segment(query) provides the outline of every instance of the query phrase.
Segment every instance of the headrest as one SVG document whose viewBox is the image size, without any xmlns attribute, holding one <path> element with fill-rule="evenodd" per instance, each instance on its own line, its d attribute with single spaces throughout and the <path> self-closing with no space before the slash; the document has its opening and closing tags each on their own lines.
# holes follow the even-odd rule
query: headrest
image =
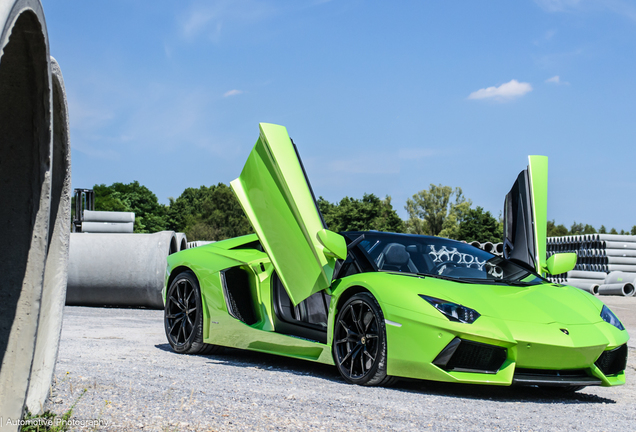
<svg viewBox="0 0 636 432">
<path fill-rule="evenodd" d="M 410 256 L 403 244 L 393 243 L 388 245 L 385 249 L 384 253 L 385 263 L 391 265 L 400 266 L 408 264 Z"/>
</svg>

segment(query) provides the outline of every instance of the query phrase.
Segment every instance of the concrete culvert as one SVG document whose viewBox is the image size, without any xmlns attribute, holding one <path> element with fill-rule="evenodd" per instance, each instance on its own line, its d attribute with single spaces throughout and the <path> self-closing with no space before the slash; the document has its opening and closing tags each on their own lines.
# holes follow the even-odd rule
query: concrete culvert
<svg viewBox="0 0 636 432">
<path fill-rule="evenodd" d="M 626 283 L 622 283 L 604 284 L 599 286 L 598 291 L 599 295 L 608 295 L 629 296 L 633 296 L 635 291 L 634 285 L 628 282 Z"/>
<path fill-rule="evenodd" d="M 52 380 L 58 350 L 66 292 L 69 240 L 70 232 L 69 227 L 71 204 L 71 156 L 68 113 L 64 84 L 60 68 L 55 59 L 51 58 L 53 101 L 53 144 L 50 221 L 49 226 L 48 251 L 46 263 L 38 329 L 34 356 L 26 404 L 30 412 L 37 414 L 41 413 L 43 405 L 47 398 Z"/>
<path fill-rule="evenodd" d="M 23 411 L 34 354 L 44 274 L 49 226 L 51 137 L 51 98 L 48 38 L 41 4 L 36 0 L 0 1 L 0 153 L 0 233 L 4 247 L 0 248 L 2 282 L 0 288 L 0 412 L 4 418 L 20 419 Z"/>
<path fill-rule="evenodd" d="M 184 250 L 188 248 L 188 244 L 187 237 L 185 233 L 176 233 L 176 237 L 179 251 Z"/>
<path fill-rule="evenodd" d="M 100 234 L 70 233 L 70 242 L 66 305 L 101 306 L 141 306 L 162 309 L 164 304 L 161 296 L 166 270 L 166 260 L 168 255 L 176 251 L 176 235 L 172 230 L 151 234 Z"/>
</svg>

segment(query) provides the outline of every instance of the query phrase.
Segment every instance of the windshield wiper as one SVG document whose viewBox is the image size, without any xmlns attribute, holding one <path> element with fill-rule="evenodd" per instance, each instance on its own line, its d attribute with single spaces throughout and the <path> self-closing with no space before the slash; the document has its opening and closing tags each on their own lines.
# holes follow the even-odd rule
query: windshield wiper
<svg viewBox="0 0 636 432">
<path fill-rule="evenodd" d="M 447 276 L 434 274 L 424 273 L 415 273 L 419 276 L 428 277 L 455 282 L 466 283 L 472 283 L 472 281 L 465 278 L 463 279 L 455 278 Z"/>
</svg>

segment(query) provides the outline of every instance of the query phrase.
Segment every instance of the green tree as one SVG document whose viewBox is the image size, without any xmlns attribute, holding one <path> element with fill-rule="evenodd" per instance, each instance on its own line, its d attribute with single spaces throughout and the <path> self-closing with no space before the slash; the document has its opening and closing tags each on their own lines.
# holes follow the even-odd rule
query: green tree
<svg viewBox="0 0 636 432">
<path fill-rule="evenodd" d="M 618 234 L 617 230 L 615 228 L 611 228 L 610 232 L 608 233 L 611 234 Z"/>
<path fill-rule="evenodd" d="M 246 234 L 253 232 L 251 225 L 234 193 L 227 185 L 220 183 L 209 187 L 203 186 L 199 188 L 187 188 L 176 200 L 170 197 L 170 206 L 167 212 L 168 216 L 168 225 L 172 230 L 185 232 L 189 240 L 221 240 Z"/>
<path fill-rule="evenodd" d="M 597 233 L 596 229 L 592 226 L 588 224 L 586 224 L 583 231 L 583 234 L 593 234 Z"/>
<path fill-rule="evenodd" d="M 501 242 L 503 238 L 503 226 L 499 224 L 498 220 L 493 217 L 491 213 L 478 206 L 479 207 L 469 209 L 464 216 L 458 227 L 457 237 L 468 242 L 474 241 L 487 242 L 485 241 L 496 242 Z"/>
<path fill-rule="evenodd" d="M 547 222 L 547 236 L 550 237 L 554 237 L 565 236 L 569 234 L 568 230 L 565 226 L 561 224 L 557 226 L 554 220 Z"/>
<path fill-rule="evenodd" d="M 101 211 L 127 211 L 135 213 L 134 233 L 151 233 L 161 231 L 167 229 L 167 220 L 165 207 L 159 203 L 155 194 L 135 180 L 131 183 L 127 184 L 117 182 L 109 186 L 103 184 L 94 186 L 93 188 L 95 195 L 95 209 Z"/>
<path fill-rule="evenodd" d="M 568 234 L 573 235 L 591 234 L 595 234 L 596 233 L 596 229 L 592 226 L 588 224 L 583 225 L 582 223 L 578 223 L 578 225 L 575 221 L 572 225 Z"/>
<path fill-rule="evenodd" d="M 429 190 L 421 190 L 408 199 L 405 208 L 409 214 L 409 218 L 406 224 L 407 232 L 419 234 L 436 235 L 452 238 L 457 238 L 459 225 L 470 208 L 472 202 L 464 197 L 461 187 L 453 189 L 448 186 L 430 184 Z"/>
<path fill-rule="evenodd" d="M 339 203 L 333 204 L 321 197 L 317 200 L 318 206 L 322 214 L 329 229 L 336 232 L 345 231 L 361 231 L 372 230 L 394 232 L 404 232 L 404 226 L 403 222 L 392 207 L 390 195 L 383 200 L 374 195 L 365 193 L 361 199 L 357 199 L 348 197 L 343 198 Z"/>
<path fill-rule="evenodd" d="M 602 226 L 600 227 L 598 232 L 600 233 L 598 234 L 607 234 L 607 230 L 605 226 L 604 225 L 600 225 Z"/>
<path fill-rule="evenodd" d="M 630 234 L 632 235 L 636 235 L 636 225 L 634 225 L 631 229 Z"/>
</svg>

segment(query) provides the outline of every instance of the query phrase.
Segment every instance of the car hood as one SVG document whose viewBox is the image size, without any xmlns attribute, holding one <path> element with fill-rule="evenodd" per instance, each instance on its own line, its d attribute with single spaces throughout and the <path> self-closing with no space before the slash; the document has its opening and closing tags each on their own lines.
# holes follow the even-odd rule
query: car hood
<svg viewBox="0 0 636 432">
<path fill-rule="evenodd" d="M 391 285 L 398 283 L 404 290 L 400 289 L 406 296 L 398 295 L 400 304 L 390 301 L 396 306 L 422 311 L 423 306 L 413 299 L 420 294 L 453 302 L 474 309 L 482 315 L 509 321 L 536 323 L 589 324 L 601 321 L 600 314 L 602 303 L 589 294 L 577 288 L 547 283 L 530 286 L 489 285 L 485 284 L 463 283 L 437 279 L 429 277 L 405 277 L 401 275 L 385 274 L 386 277 L 391 279 Z"/>
</svg>

